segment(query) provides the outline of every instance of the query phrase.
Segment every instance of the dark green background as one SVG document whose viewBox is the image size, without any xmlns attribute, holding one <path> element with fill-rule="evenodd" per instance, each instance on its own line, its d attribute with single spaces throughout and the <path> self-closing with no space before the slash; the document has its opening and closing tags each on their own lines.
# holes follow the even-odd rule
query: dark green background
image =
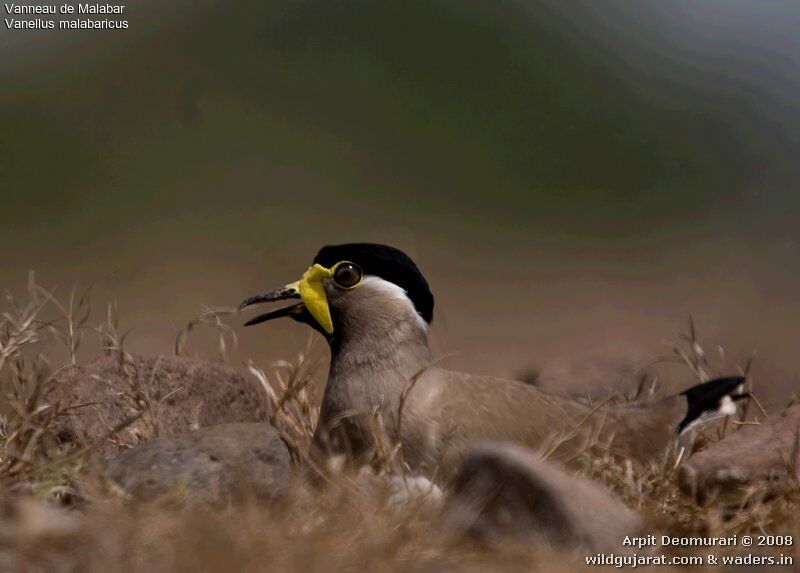
<svg viewBox="0 0 800 573">
<path fill-rule="evenodd" d="M 782 378 L 796 379 L 789 360 L 797 343 L 797 194 L 800 115 L 800 6 L 795 2 L 694 1 L 510 2 L 464 0 L 159 2 L 139 0 L 126 5 L 131 28 L 122 32 L 0 32 L 0 202 L 1 279 L 13 289 L 23 285 L 25 271 L 33 267 L 46 282 L 97 284 L 99 296 L 119 299 L 144 351 L 155 352 L 201 304 L 224 304 L 295 277 L 322 243 L 356 239 L 391 241 L 415 254 L 438 289 L 444 346 L 467 351 L 461 365 L 504 374 L 530 361 L 544 361 L 618 337 L 625 351 L 647 331 L 641 352 L 651 352 L 692 313 L 704 317 L 708 330 L 742 351 L 766 346 Z M 292 326 L 279 326 L 275 347 L 284 353 Z"/>
</svg>

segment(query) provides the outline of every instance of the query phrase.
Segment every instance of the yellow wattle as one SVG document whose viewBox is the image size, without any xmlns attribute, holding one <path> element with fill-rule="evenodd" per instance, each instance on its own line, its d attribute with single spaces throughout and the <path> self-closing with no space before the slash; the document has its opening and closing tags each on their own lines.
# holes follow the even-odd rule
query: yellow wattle
<svg viewBox="0 0 800 573">
<path fill-rule="evenodd" d="M 333 326 L 325 290 L 322 282 L 324 278 L 328 278 L 332 276 L 332 271 L 318 264 L 313 264 L 303 275 L 298 284 L 298 289 L 302 299 L 306 307 L 327 334 L 333 334 Z"/>
</svg>

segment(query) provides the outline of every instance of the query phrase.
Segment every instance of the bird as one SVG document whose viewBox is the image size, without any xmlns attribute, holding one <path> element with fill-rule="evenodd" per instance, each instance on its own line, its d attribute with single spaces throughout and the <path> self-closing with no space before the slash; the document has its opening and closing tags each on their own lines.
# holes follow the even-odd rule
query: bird
<svg viewBox="0 0 800 573">
<path fill-rule="evenodd" d="M 433 356 L 429 344 L 429 331 L 433 318 L 434 296 L 420 269 L 405 252 L 387 245 L 367 242 L 324 246 L 298 281 L 242 301 L 239 311 L 252 305 L 293 299 L 298 302 L 256 316 L 245 323 L 247 327 L 285 316 L 312 327 L 326 339 L 331 352 L 330 368 L 308 457 L 319 462 L 339 456 L 356 465 L 369 463 L 379 446 L 398 449 L 405 467 L 444 483 L 453 478 L 471 446 L 480 442 L 514 442 L 538 451 L 544 456 L 568 466 L 581 464 L 582 454 L 588 451 L 645 464 L 659 463 L 678 439 L 706 421 L 736 412 L 736 402 L 745 398 L 743 376 L 730 376 L 704 382 L 672 396 L 644 403 L 614 404 L 605 401 L 594 405 L 522 382 L 447 370 Z"/>
</svg>

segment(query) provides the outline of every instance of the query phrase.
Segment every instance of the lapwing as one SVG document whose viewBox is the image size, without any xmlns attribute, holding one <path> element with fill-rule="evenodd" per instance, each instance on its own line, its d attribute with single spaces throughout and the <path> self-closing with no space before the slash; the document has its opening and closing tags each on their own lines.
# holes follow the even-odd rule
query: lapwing
<svg viewBox="0 0 800 573">
<path fill-rule="evenodd" d="M 646 403 L 589 405 L 564 395 L 521 382 L 446 370 L 435 360 L 429 347 L 429 328 L 433 319 L 434 299 L 426 279 L 409 256 L 395 248 L 380 244 L 358 243 L 323 247 L 300 280 L 268 293 L 246 299 L 239 307 L 297 298 L 297 303 L 252 318 L 247 326 L 286 316 L 312 327 L 327 340 L 331 353 L 331 363 L 312 446 L 314 456 L 342 455 L 355 463 L 372 453 L 376 444 L 376 422 L 390 446 L 398 446 L 404 463 L 413 470 L 447 480 L 459 466 L 470 446 L 476 442 L 505 441 L 521 443 L 565 464 L 577 465 L 586 450 L 645 463 L 659 463 L 677 438 L 708 419 L 735 413 L 735 402 L 742 398 L 743 377 L 719 378 L 690 388 L 679 394 Z"/>
</svg>

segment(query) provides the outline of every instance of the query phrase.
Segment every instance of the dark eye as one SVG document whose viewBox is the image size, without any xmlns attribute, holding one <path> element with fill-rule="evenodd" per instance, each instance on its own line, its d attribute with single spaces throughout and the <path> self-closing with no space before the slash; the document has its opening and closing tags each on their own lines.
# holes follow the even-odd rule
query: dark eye
<svg viewBox="0 0 800 573">
<path fill-rule="evenodd" d="M 354 287 L 361 281 L 363 274 L 361 269 L 355 264 L 348 262 L 343 262 L 337 266 L 334 272 L 333 279 L 337 286 L 347 289 Z"/>
</svg>

